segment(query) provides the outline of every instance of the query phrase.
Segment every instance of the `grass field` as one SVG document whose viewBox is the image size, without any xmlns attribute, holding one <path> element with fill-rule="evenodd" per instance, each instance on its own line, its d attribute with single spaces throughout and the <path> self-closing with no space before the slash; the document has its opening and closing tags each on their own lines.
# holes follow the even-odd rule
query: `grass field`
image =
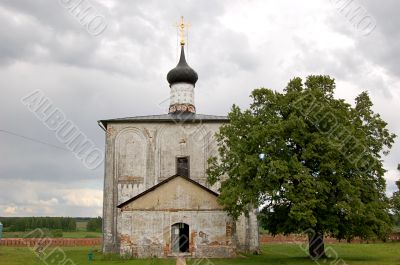
<svg viewBox="0 0 400 265">
<path fill-rule="evenodd" d="M 86 221 L 76 221 L 76 229 L 79 231 L 86 231 L 87 225 L 88 222 Z"/>
<path fill-rule="evenodd" d="M 345 264 L 352 265 L 359 265 L 363 264 L 370 265 L 400 265 L 400 243 L 382 243 L 380 244 L 339 244 L 327 245 L 327 252 L 332 254 L 333 252 L 337 253 L 339 259 L 332 258 L 327 260 L 322 260 L 317 263 L 309 259 L 300 246 L 293 244 L 284 244 L 262 245 L 262 255 L 256 255 L 244 256 L 240 258 L 230 259 L 194 260 L 187 260 L 188 265 L 253 265 L 267 265 L 271 264 L 288 265 L 303 265 L 330 264 L 341 265 Z M 120 258 L 116 255 L 104 256 L 96 249 L 94 249 L 94 261 L 89 263 L 87 259 L 88 252 L 94 248 L 88 247 L 65 247 L 63 250 L 68 258 L 76 264 L 121 264 L 144 265 L 170 265 L 175 264 L 175 259 L 141 259 L 125 260 Z M 39 264 L 47 264 L 37 258 L 33 252 L 26 248 L 0 247 L 0 265 Z M 53 256 L 53 263 L 51 262 L 52 256 L 50 255 L 44 259 L 49 264 L 56 264 Z"/>
<path fill-rule="evenodd" d="M 90 232 L 82 231 L 78 231 L 76 232 L 63 232 L 63 238 L 97 238 L 102 236 L 103 235 L 99 232 Z"/>
</svg>

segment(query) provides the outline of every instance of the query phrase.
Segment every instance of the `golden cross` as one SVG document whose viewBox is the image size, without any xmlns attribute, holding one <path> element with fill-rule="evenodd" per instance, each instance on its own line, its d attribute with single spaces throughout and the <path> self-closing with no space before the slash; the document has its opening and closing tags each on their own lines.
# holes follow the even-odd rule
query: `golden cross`
<svg viewBox="0 0 400 265">
<path fill-rule="evenodd" d="M 187 32 L 187 30 L 190 26 L 190 24 L 189 23 L 185 23 L 184 21 L 184 17 L 182 15 L 181 17 L 181 21 L 180 23 L 176 25 L 180 32 L 180 36 L 181 38 L 180 43 L 181 45 L 185 45 L 185 28 Z"/>
</svg>

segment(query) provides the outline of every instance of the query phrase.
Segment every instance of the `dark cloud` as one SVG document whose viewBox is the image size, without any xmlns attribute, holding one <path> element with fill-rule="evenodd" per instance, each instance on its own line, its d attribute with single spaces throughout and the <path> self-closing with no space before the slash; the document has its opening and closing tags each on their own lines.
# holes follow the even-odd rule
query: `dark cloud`
<svg viewBox="0 0 400 265">
<path fill-rule="evenodd" d="M 91 35 L 59 1 L 41 1 L 5 0 L 0 3 L 0 86 L 4 89 L 0 100 L 0 130 L 6 130 L 64 148 L 52 132 L 21 103 L 21 98 L 39 88 L 100 149 L 104 149 L 104 133 L 95 122 L 100 119 L 162 113 L 165 109 L 163 102 L 170 96 L 165 74 L 177 64 L 178 49 L 175 24 L 183 14 L 192 25 L 189 33 L 188 62 L 199 74 L 199 81 L 196 86 L 196 107 L 200 113 L 225 115 L 233 103 L 247 107 L 251 90 L 262 86 L 281 90 L 292 76 L 305 76 L 312 73 L 325 73 L 336 77 L 338 83 L 349 85 L 340 95 L 351 99 L 363 89 L 370 90 L 378 111 L 388 120 L 393 131 L 399 131 L 396 113 L 400 110 L 395 102 L 393 84 L 398 84 L 399 38 L 397 29 L 399 22 L 395 13 L 397 2 L 393 1 L 383 6 L 369 0 L 364 5 L 378 22 L 374 32 L 368 36 L 357 35 L 352 27 L 335 9 L 324 4 L 301 5 L 300 9 L 293 10 L 291 2 L 275 3 L 248 1 L 244 3 L 237 1 L 123 1 L 101 0 L 89 2 L 105 17 L 107 29 L 98 36 Z M 0 132 L 0 149 L 2 153 L 0 161 L 0 215 L 96 215 L 101 213 L 102 166 L 95 170 L 89 170 L 70 152 L 41 143 Z M 393 174 L 400 148 L 396 145 L 391 156 L 384 160 Z M 394 190 L 394 178 L 389 178 L 388 192 Z M 246 10 L 251 12 L 243 18 L 239 15 Z M 385 74 L 380 75 L 378 69 L 383 69 Z M 79 192 L 85 200 L 79 198 Z"/>
<path fill-rule="evenodd" d="M 351 7 L 340 12 L 332 6 L 333 11 L 329 20 L 330 25 L 339 32 L 353 39 L 355 43 L 354 51 L 367 60 L 384 68 L 399 79 L 400 75 L 400 70 L 398 66 L 400 59 L 400 33 L 398 29 L 400 26 L 400 20 L 396 12 L 400 9 L 400 2 L 395 0 L 390 0 L 383 3 L 377 1 L 369 0 L 367 1 L 354 1 Z M 375 26 L 372 31 L 365 35 L 353 25 L 358 21 L 366 16 L 369 20 L 374 21 Z M 353 12 L 356 8 L 360 8 L 362 15 L 358 16 L 352 21 L 348 18 L 352 17 Z"/>
</svg>

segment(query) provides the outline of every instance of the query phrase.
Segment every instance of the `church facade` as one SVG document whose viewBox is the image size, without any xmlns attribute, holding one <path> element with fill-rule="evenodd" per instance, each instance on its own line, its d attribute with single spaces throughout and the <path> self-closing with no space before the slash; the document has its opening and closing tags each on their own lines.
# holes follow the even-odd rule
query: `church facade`
<svg viewBox="0 0 400 265">
<path fill-rule="evenodd" d="M 108 253 L 119 253 L 124 256 L 141 258 L 150 257 L 166 257 L 180 255 L 196 257 L 234 257 L 238 252 L 259 250 L 258 226 L 256 212 L 252 211 L 248 216 L 242 216 L 236 221 L 229 217 L 217 201 L 220 183 L 210 186 L 207 182 L 207 161 L 209 157 L 218 155 L 214 137 L 220 126 L 229 121 L 227 117 L 197 114 L 194 101 L 194 89 L 199 75 L 185 62 L 184 43 L 182 40 L 179 64 L 169 72 L 167 77 L 170 87 L 170 105 L 168 114 L 131 117 L 98 121 L 100 125 L 106 132 L 105 166 L 103 212 L 103 252 Z"/>
</svg>

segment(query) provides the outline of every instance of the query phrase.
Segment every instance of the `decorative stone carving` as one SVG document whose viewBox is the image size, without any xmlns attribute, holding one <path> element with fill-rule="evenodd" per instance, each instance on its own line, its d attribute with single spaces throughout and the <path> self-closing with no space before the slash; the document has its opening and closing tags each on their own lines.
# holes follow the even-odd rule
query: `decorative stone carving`
<svg viewBox="0 0 400 265">
<path fill-rule="evenodd" d="M 188 104 L 174 104 L 169 107 L 169 113 L 182 112 L 188 112 L 195 113 L 196 111 L 194 105 Z"/>
</svg>

